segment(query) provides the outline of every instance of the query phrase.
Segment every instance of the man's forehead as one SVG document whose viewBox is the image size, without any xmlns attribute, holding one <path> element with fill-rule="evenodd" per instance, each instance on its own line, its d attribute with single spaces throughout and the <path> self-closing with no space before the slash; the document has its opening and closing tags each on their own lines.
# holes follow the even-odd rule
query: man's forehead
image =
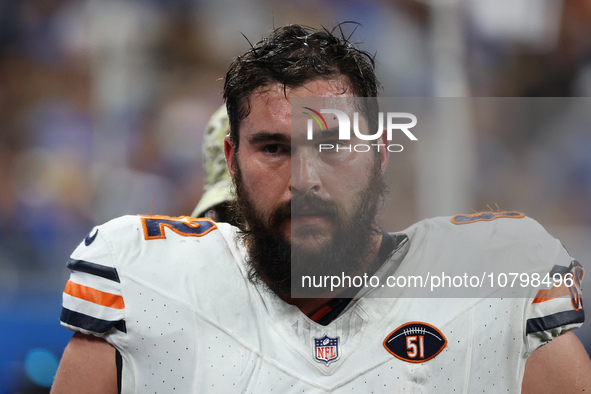
<svg viewBox="0 0 591 394">
<path fill-rule="evenodd" d="M 291 87 L 278 83 L 270 83 L 257 87 L 249 97 L 249 114 L 241 121 L 242 136 L 248 139 L 247 134 L 258 133 L 262 131 L 266 132 L 291 134 L 291 126 L 299 124 L 306 124 L 306 117 L 305 110 L 300 107 L 298 103 L 309 98 L 314 102 L 314 106 L 319 108 L 339 108 L 345 111 L 352 112 L 354 100 L 352 90 L 345 76 L 332 79 L 317 79 L 309 81 L 301 86 Z M 336 126 L 336 117 L 327 114 L 325 119 L 331 129 Z"/>
<path fill-rule="evenodd" d="M 343 78 L 337 79 L 318 79 L 310 81 L 301 86 L 293 87 L 285 86 L 280 83 L 274 83 L 266 84 L 255 89 L 252 94 L 248 97 L 249 103 L 249 114 L 244 120 L 262 115 L 270 117 L 276 117 L 282 115 L 290 115 L 293 99 L 312 98 L 318 107 L 321 102 L 323 108 L 341 108 L 344 110 L 350 110 L 353 106 L 353 95 L 348 82 Z M 300 111 L 294 111 L 294 115 L 298 115 Z"/>
</svg>

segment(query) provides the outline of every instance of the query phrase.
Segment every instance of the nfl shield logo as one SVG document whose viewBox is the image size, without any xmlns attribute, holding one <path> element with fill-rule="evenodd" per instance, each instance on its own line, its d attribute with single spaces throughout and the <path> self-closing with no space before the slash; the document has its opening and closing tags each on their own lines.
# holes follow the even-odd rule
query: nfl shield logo
<svg viewBox="0 0 591 394">
<path fill-rule="evenodd" d="M 336 361 L 340 357 L 339 346 L 339 337 L 331 338 L 326 335 L 321 338 L 314 338 L 315 344 L 315 360 L 321 362 L 325 362 L 328 367 L 330 362 Z"/>
</svg>

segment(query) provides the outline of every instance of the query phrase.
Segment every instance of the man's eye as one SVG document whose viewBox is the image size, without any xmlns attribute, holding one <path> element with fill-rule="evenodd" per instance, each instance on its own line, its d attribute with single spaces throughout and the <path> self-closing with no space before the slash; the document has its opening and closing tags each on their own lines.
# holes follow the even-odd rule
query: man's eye
<svg viewBox="0 0 591 394">
<path fill-rule="evenodd" d="M 282 147 L 278 144 L 268 144 L 270 145 L 266 145 L 261 149 L 265 152 L 273 154 L 281 152 Z"/>
</svg>

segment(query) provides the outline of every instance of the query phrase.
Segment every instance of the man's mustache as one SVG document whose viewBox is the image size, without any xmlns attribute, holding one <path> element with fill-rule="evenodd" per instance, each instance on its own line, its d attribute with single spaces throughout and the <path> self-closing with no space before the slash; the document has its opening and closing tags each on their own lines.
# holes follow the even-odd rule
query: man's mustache
<svg viewBox="0 0 591 394">
<path fill-rule="evenodd" d="M 306 195 L 299 195 L 292 197 L 292 199 L 281 204 L 272 211 L 270 219 L 270 224 L 273 226 L 278 226 L 286 220 L 291 219 L 292 216 L 325 216 L 331 218 L 335 218 L 339 216 L 340 208 L 335 202 L 329 200 L 325 200 L 315 195 L 308 194 Z"/>
</svg>

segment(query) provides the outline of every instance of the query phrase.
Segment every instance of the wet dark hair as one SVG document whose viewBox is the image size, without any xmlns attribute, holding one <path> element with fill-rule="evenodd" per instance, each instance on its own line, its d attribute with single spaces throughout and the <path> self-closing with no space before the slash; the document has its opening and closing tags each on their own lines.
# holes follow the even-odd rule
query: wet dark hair
<svg viewBox="0 0 591 394">
<path fill-rule="evenodd" d="M 230 136 L 237 151 L 239 140 L 238 136 L 240 123 L 250 112 L 249 96 L 259 87 L 271 83 L 283 84 L 284 89 L 303 86 L 307 82 L 320 78 L 327 80 L 342 76 L 346 77 L 355 97 L 376 97 L 380 86 L 375 74 L 375 65 L 374 56 L 358 48 L 349 41 L 350 37 L 345 37 L 342 25 L 355 22 L 343 22 L 331 30 L 313 28 L 297 25 L 289 25 L 275 29 L 268 37 L 253 45 L 249 51 L 233 61 L 225 77 L 224 95 L 230 122 Z M 339 32 L 338 37 L 334 32 Z"/>
</svg>

